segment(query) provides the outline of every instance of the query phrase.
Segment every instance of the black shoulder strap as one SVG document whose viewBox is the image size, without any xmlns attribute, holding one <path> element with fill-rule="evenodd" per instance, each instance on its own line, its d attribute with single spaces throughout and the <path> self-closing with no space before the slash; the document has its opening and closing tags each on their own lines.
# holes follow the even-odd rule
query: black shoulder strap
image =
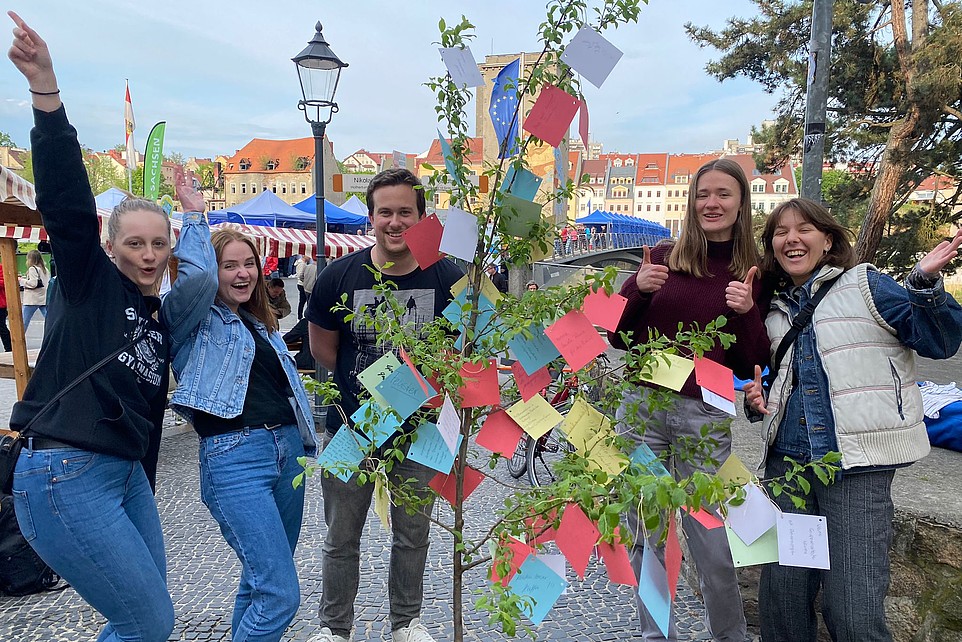
<svg viewBox="0 0 962 642">
<path fill-rule="evenodd" d="M 837 276 L 824 282 L 818 290 L 795 317 L 790 328 L 778 345 L 767 375 L 764 380 L 765 387 L 769 389 L 777 374 L 780 364 L 788 349 L 795 341 L 799 333 L 810 321 L 814 311 L 819 302 L 823 299 L 831 287 L 842 275 Z"/>
</svg>

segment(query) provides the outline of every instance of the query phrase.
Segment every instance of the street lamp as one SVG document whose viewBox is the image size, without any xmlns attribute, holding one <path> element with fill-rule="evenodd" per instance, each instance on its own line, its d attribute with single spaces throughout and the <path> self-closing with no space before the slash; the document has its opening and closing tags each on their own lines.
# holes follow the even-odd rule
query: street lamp
<svg viewBox="0 0 962 642">
<path fill-rule="evenodd" d="M 296 66 L 303 98 L 298 103 L 298 108 L 304 112 L 305 118 L 311 125 L 315 145 L 314 168 L 314 179 L 316 210 L 316 241 L 318 270 L 326 264 L 324 235 L 326 226 L 324 208 L 324 196 L 323 139 L 327 125 L 338 108 L 334 100 L 341 69 L 348 66 L 335 55 L 323 36 L 321 22 L 316 22 L 316 32 L 305 49 L 292 59 Z"/>
</svg>

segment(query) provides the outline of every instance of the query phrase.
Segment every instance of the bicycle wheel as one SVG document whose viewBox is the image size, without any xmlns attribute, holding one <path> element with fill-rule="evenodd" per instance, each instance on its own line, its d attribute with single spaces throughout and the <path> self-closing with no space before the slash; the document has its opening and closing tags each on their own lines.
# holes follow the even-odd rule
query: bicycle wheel
<svg viewBox="0 0 962 642">
<path fill-rule="evenodd" d="M 528 437 L 526 449 L 526 465 L 529 482 L 534 486 L 540 486 L 552 483 L 558 479 L 554 469 L 555 464 L 562 459 L 567 453 L 574 452 L 574 446 L 567 441 L 558 430 L 552 430 L 537 440 L 532 437 Z"/>
<path fill-rule="evenodd" d="M 527 469 L 526 461 L 527 443 L 528 445 L 527 436 L 523 436 L 519 441 L 516 447 L 516 450 L 512 458 L 506 460 L 507 467 L 509 472 L 513 478 L 518 479 L 524 475 Z"/>
</svg>

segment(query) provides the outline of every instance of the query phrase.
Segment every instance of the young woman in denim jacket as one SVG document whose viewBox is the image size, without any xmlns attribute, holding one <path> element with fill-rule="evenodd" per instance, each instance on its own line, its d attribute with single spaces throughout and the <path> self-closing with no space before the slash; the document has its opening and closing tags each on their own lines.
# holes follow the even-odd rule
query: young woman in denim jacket
<svg viewBox="0 0 962 642">
<path fill-rule="evenodd" d="M 763 231 L 765 281 L 775 293 L 766 322 L 773 354 L 800 309 L 822 286 L 830 288 L 781 361 L 766 402 L 757 370 L 755 381 L 746 386 L 747 401 L 765 417 L 766 477 L 781 477 L 789 468 L 787 457 L 804 464 L 834 451 L 842 453 L 841 470 L 832 484 L 824 485 L 807 472 L 811 488 L 804 510 L 797 510 L 784 493 L 775 500 L 783 511 L 826 516 L 831 570 L 789 567 L 772 564 L 763 567 L 759 592 L 762 640 L 815 642 L 817 630 L 815 600 L 820 588 L 823 618 L 834 641 L 876 642 L 892 640 L 884 619 L 884 599 L 888 588 L 893 514 L 891 486 L 896 469 L 923 458 L 929 450 L 915 368 L 915 354 L 934 359 L 949 358 L 958 351 L 962 337 L 962 309 L 944 290 L 940 272 L 958 253 L 962 231 L 927 254 L 907 277 L 905 289 L 869 264 L 856 265 L 848 234 L 821 205 L 806 199 L 792 199 L 773 210 Z"/>
<path fill-rule="evenodd" d="M 304 504 L 304 487 L 293 488 L 292 479 L 302 470 L 297 458 L 316 455 L 317 439 L 308 397 L 269 308 L 260 260 L 253 242 L 238 231 L 220 230 L 211 235 L 202 213 L 187 213 L 175 253 L 183 267 L 164 301 L 165 315 L 170 321 L 173 370 L 179 384 L 171 399 L 171 408 L 191 421 L 200 436 L 201 497 L 243 566 L 232 621 L 232 641 L 271 642 L 279 640 L 300 606 L 300 593 L 293 555 L 300 531 Z M 190 200 L 189 189 L 180 191 L 181 200 Z"/>
</svg>

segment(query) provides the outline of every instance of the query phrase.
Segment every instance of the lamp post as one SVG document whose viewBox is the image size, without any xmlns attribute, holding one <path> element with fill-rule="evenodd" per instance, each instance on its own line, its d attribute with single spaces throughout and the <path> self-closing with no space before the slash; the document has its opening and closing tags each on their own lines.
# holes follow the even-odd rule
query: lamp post
<svg viewBox="0 0 962 642">
<path fill-rule="evenodd" d="M 304 112 L 305 118 L 311 125 L 315 146 L 314 169 L 313 173 L 316 207 L 316 241 L 318 270 L 326 264 L 324 235 L 326 226 L 324 208 L 324 197 L 323 140 L 327 125 L 338 108 L 334 100 L 341 69 L 348 66 L 335 55 L 323 36 L 321 22 L 316 22 L 316 32 L 306 47 L 292 59 L 296 66 L 303 98 L 298 103 L 298 108 Z"/>
</svg>

